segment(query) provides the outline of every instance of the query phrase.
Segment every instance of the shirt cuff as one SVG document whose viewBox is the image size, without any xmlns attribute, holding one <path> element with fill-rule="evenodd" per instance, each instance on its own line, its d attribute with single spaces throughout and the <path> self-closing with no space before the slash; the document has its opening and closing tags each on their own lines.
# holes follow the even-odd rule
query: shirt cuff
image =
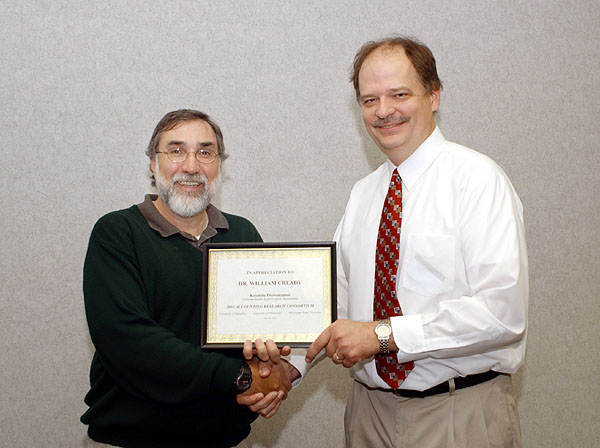
<svg viewBox="0 0 600 448">
<path fill-rule="evenodd" d="M 415 315 L 397 316 L 391 318 L 391 325 L 395 343 L 399 350 L 397 354 L 398 361 L 403 362 L 411 361 L 416 359 L 415 354 L 422 352 L 425 344 L 422 320 L 420 313 Z"/>
</svg>

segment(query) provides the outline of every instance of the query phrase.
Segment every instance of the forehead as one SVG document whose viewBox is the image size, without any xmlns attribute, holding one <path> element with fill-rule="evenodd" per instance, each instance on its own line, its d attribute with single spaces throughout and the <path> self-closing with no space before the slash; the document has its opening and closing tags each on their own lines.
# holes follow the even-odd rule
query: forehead
<svg viewBox="0 0 600 448">
<path fill-rule="evenodd" d="M 206 122 L 202 120 L 192 120 L 190 121 L 185 121 L 178 124 L 173 128 L 162 133 L 159 141 L 159 145 L 168 143 L 174 141 L 191 146 L 200 143 L 212 142 L 216 144 L 216 136 L 211 126 Z"/>
<path fill-rule="evenodd" d="M 361 67 L 358 78 L 361 95 L 372 93 L 371 90 L 386 89 L 396 89 L 402 87 L 414 89 L 418 89 L 423 87 L 419 77 L 412 63 L 402 48 L 391 48 L 383 47 L 375 50 L 366 57 Z"/>
</svg>

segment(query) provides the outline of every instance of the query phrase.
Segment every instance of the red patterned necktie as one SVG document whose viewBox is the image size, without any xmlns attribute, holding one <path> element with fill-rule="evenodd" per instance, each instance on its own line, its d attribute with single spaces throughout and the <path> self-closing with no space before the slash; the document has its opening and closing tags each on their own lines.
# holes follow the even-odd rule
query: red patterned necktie
<svg viewBox="0 0 600 448">
<path fill-rule="evenodd" d="M 394 170 L 382 211 L 378 236 L 376 252 L 376 263 L 373 314 L 375 320 L 385 319 L 403 314 L 396 296 L 396 279 L 399 261 L 399 252 L 402 215 L 402 188 L 400 175 Z M 376 366 L 379 376 L 391 387 L 396 390 L 414 367 L 414 362 L 399 363 L 394 353 L 375 355 Z"/>
</svg>

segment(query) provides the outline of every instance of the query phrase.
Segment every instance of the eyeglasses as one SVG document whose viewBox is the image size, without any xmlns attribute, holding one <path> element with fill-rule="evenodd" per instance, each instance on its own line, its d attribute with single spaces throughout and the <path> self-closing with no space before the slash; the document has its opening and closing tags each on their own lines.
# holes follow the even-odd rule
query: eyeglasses
<svg viewBox="0 0 600 448">
<path fill-rule="evenodd" d="M 195 154 L 196 159 L 203 164 L 209 164 L 215 161 L 218 156 L 216 152 L 204 149 L 200 149 L 194 152 L 187 152 L 183 150 L 179 147 L 173 147 L 165 151 L 156 151 L 156 153 L 162 154 L 166 154 L 171 161 L 175 163 L 181 163 L 188 159 L 187 158 L 189 154 Z"/>
</svg>

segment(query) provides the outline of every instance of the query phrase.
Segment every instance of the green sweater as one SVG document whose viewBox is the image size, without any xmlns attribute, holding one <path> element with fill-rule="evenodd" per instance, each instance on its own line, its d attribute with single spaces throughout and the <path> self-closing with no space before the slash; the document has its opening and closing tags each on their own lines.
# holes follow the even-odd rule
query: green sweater
<svg viewBox="0 0 600 448">
<path fill-rule="evenodd" d="M 236 445 L 250 433 L 250 423 L 257 417 L 249 409 L 236 403 L 233 382 L 240 365 L 241 351 L 204 352 L 199 348 L 201 328 L 202 252 L 193 246 L 179 233 L 164 237 L 151 228 L 137 206 L 110 213 L 99 220 L 92 231 L 85 261 L 83 284 L 85 307 L 91 338 L 96 350 L 92 362 L 90 374 L 91 389 L 84 399 L 89 408 L 80 419 L 89 426 L 88 435 L 97 441 L 128 447 L 227 447 Z M 262 237 L 247 219 L 223 213 L 229 224 L 229 229 L 220 228 L 210 242 L 259 242 Z"/>
</svg>

